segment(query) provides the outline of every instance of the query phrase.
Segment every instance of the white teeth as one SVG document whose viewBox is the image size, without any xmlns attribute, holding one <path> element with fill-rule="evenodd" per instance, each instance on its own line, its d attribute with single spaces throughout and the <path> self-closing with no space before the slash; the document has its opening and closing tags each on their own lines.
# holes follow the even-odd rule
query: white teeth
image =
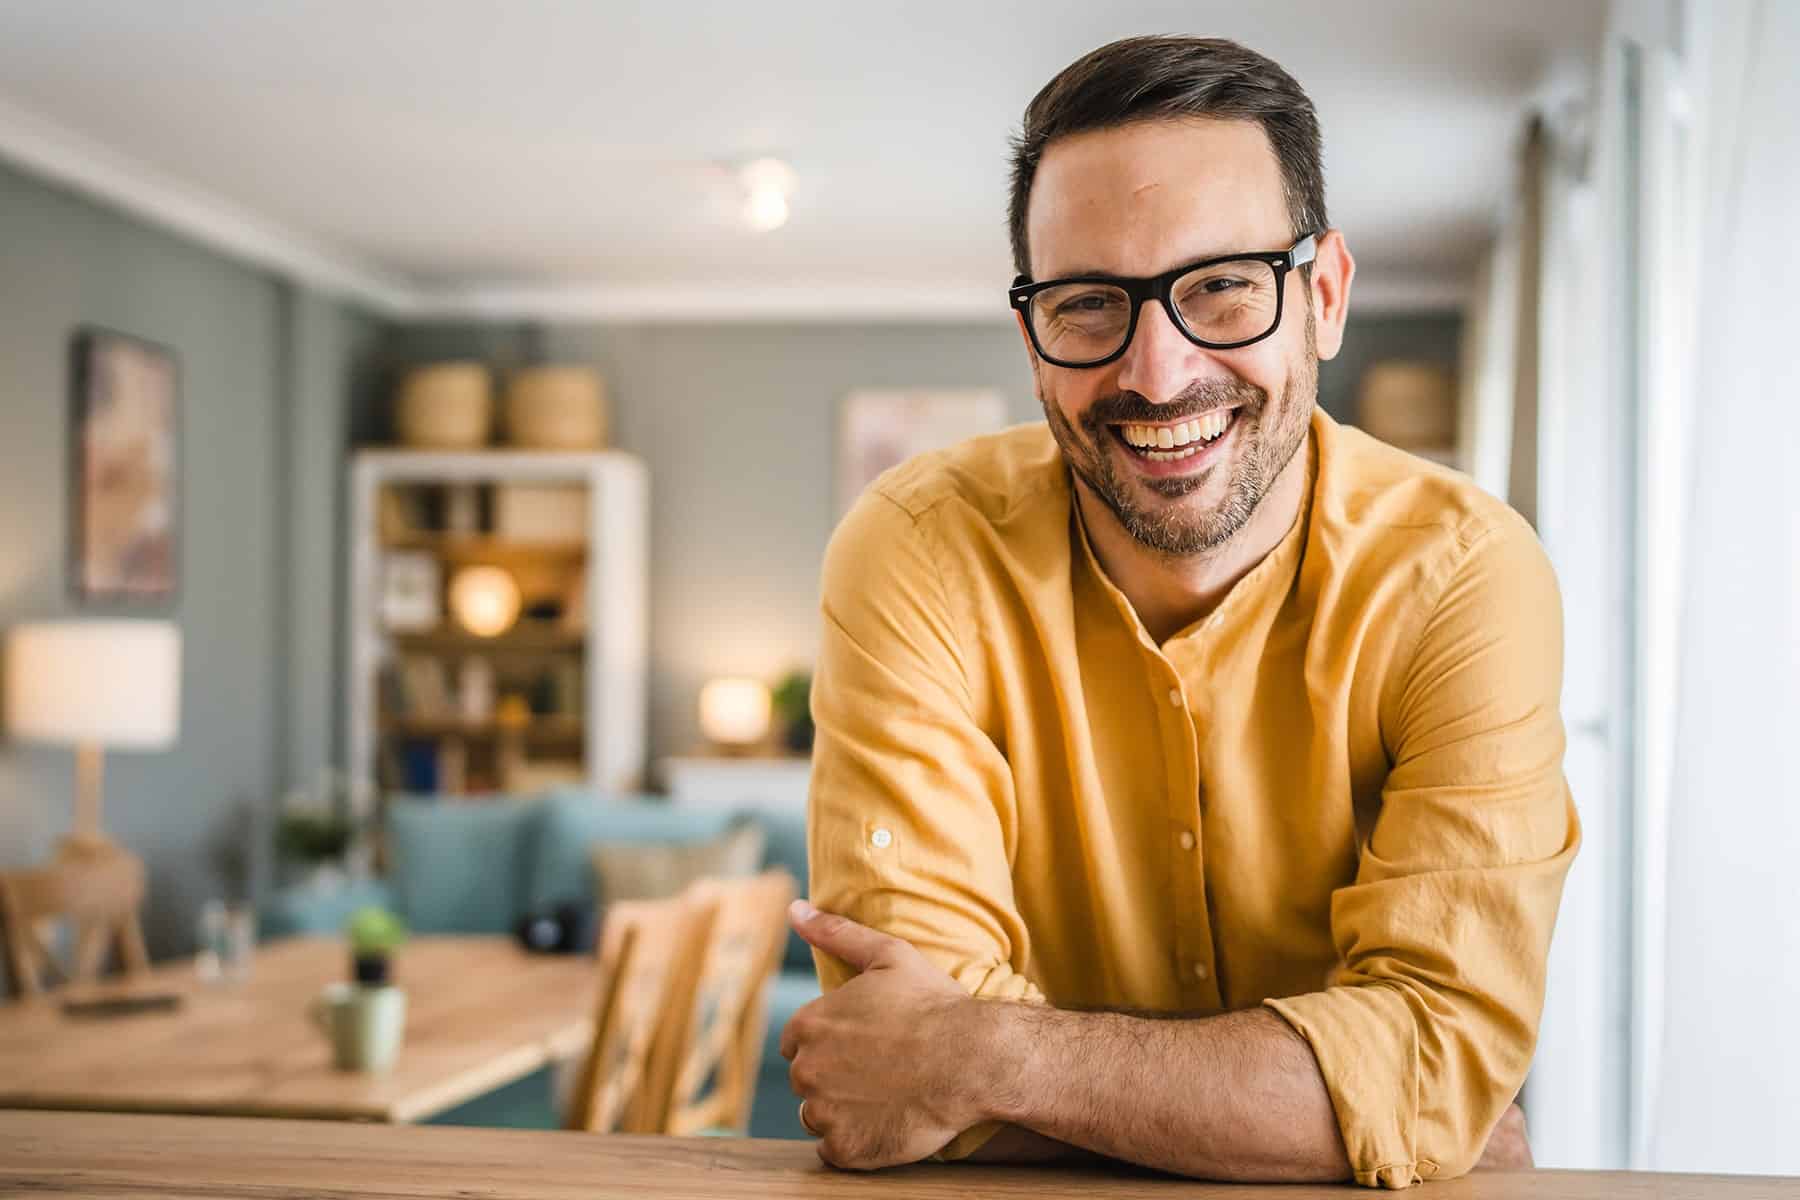
<svg viewBox="0 0 1800 1200">
<path fill-rule="evenodd" d="M 1232 414 L 1230 410 L 1216 410 L 1200 417 L 1171 426 L 1155 426 L 1139 424 L 1129 424 L 1121 427 L 1122 436 L 1130 445 L 1143 450 L 1174 450 L 1199 442 L 1210 442 L 1220 436 L 1231 422 Z"/>
<path fill-rule="evenodd" d="M 1167 452 L 1161 451 L 1147 451 L 1145 457 L 1152 461 L 1174 461 L 1188 458 L 1199 452 L 1203 447 L 1199 445 L 1190 445 L 1182 449 Z"/>
</svg>

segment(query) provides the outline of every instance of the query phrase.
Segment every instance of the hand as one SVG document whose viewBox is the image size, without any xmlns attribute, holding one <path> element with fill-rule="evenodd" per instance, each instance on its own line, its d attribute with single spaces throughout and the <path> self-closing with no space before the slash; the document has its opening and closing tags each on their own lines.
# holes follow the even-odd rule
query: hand
<svg viewBox="0 0 1800 1200">
<path fill-rule="evenodd" d="M 1528 1169 L 1534 1166 L 1529 1145 L 1524 1115 L 1518 1104 L 1514 1103 L 1505 1111 L 1491 1134 L 1481 1157 L 1477 1164 L 1477 1169 Z"/>
<path fill-rule="evenodd" d="M 839 959 L 859 973 L 846 984 L 799 1010 L 783 1031 L 780 1051 L 790 1062 L 790 1086 L 806 1103 L 805 1120 L 820 1135 L 819 1157 L 830 1166 L 866 1170 L 923 1160 L 986 1116 L 973 1094 L 971 1066 L 983 1057 L 982 1006 L 947 974 L 930 963 L 909 943 L 796 901 L 788 913 L 794 928 L 809 944 Z"/>
</svg>

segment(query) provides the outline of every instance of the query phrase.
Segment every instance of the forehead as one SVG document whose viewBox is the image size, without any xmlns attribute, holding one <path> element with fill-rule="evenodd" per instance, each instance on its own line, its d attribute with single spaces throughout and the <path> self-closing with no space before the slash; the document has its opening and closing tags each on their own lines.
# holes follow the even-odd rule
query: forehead
<svg viewBox="0 0 1800 1200">
<path fill-rule="evenodd" d="M 1193 118 L 1144 122 L 1057 139 L 1046 149 L 1033 180 L 1026 221 L 1033 279 L 1091 272 L 1139 276 L 1156 274 L 1178 264 L 1215 254 L 1284 248 L 1290 231 L 1278 160 L 1260 125 L 1252 121 Z"/>
</svg>

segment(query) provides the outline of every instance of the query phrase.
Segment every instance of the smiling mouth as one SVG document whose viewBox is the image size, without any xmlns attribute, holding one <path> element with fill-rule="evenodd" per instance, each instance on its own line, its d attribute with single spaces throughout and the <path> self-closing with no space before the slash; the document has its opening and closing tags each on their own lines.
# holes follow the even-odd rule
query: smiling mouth
<svg viewBox="0 0 1800 1200">
<path fill-rule="evenodd" d="M 1115 438 L 1134 456 L 1148 462 L 1169 463 L 1192 458 L 1225 436 L 1235 423 L 1239 408 L 1211 410 L 1197 417 L 1170 424 L 1153 424 L 1130 422 L 1112 424 L 1110 428 Z"/>
</svg>

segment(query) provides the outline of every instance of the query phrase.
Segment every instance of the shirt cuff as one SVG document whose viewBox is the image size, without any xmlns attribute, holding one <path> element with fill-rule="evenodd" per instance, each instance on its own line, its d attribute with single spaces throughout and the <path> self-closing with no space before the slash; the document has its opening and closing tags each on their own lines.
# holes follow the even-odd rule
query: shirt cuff
<svg viewBox="0 0 1800 1200">
<path fill-rule="evenodd" d="M 1438 1175 L 1440 1165 L 1417 1154 L 1420 1072 L 1417 1029 L 1404 998 L 1385 986 L 1335 987 L 1323 992 L 1263 1001 L 1309 1043 L 1330 1096 L 1356 1183 L 1369 1187 L 1403 1188 Z"/>
</svg>

